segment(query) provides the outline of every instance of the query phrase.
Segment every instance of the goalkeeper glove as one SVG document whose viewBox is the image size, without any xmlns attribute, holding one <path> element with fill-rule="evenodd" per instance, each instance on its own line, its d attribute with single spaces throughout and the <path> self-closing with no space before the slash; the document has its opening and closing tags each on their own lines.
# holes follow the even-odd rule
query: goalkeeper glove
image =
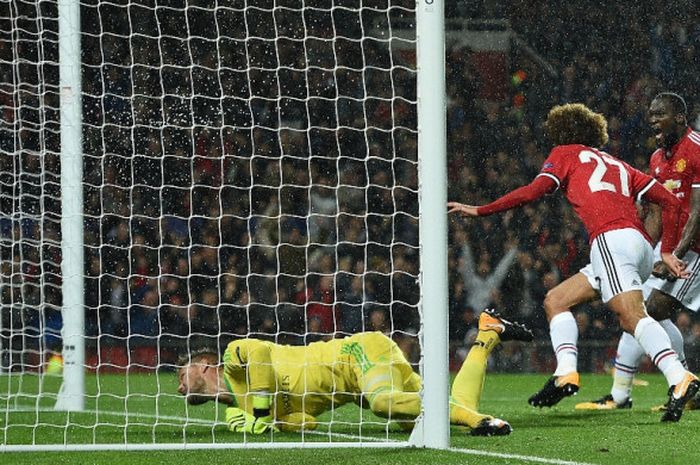
<svg viewBox="0 0 700 465">
<path fill-rule="evenodd" d="M 226 422 L 230 431 L 235 432 L 241 432 L 251 434 L 263 434 L 270 431 L 274 431 L 277 432 L 278 430 L 274 425 L 273 419 L 271 415 L 260 417 L 256 417 L 237 407 L 230 407 L 226 409 Z"/>
</svg>

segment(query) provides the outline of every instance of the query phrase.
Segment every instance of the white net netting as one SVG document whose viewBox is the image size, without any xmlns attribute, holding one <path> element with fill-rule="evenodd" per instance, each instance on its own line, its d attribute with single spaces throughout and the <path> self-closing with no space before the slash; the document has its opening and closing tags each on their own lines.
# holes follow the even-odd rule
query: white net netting
<svg viewBox="0 0 700 465">
<path fill-rule="evenodd" d="M 81 413 L 52 412 L 61 373 L 61 238 L 59 76 L 57 1 L 0 1 L 0 105 L 5 123 L 0 127 L 2 295 L 0 401 L 6 410 L 0 428 L 3 445 L 236 441 L 221 428 L 222 414 L 215 406 L 187 407 L 177 392 L 176 365 L 179 356 L 206 345 L 222 353 L 229 340 L 248 336 L 296 345 L 375 329 L 393 337 L 414 364 L 419 361 L 418 208 L 414 2 L 403 0 L 201 0 L 81 1 L 85 291 L 86 411 Z M 370 440 L 395 434 L 385 420 L 354 412 L 321 417 L 320 440 Z"/>
</svg>

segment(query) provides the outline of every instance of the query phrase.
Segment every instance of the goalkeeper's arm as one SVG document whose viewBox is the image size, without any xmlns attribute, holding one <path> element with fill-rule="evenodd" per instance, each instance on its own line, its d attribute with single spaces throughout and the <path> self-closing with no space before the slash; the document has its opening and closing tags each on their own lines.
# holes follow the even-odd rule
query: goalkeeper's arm
<svg viewBox="0 0 700 465">
<path fill-rule="evenodd" d="M 252 413 L 248 413 L 251 409 L 231 407 L 226 410 L 226 420 L 229 430 L 236 432 L 244 432 L 250 434 L 261 434 L 271 431 L 297 432 L 304 430 L 314 430 L 317 426 L 316 419 L 312 415 L 302 412 L 294 412 L 274 418 L 271 409 L 271 394 L 276 389 L 275 376 L 272 366 L 272 347 L 269 343 L 253 339 L 246 339 L 231 342 L 224 354 L 224 370 L 240 379 L 244 376 L 248 397 L 247 402 L 252 401 Z"/>
<path fill-rule="evenodd" d="M 248 395 L 252 402 L 252 407 L 254 423 L 272 425 L 273 421 L 271 407 L 271 394 L 275 388 L 274 372 L 272 368 L 271 351 L 269 344 L 255 339 L 246 339 L 232 342 L 228 347 L 224 355 L 224 370 L 231 372 L 245 370 L 247 383 Z M 232 410 L 230 422 L 227 408 L 227 422 L 231 430 L 240 429 L 242 424 L 251 424 L 252 430 L 247 432 L 258 434 L 268 430 L 261 427 L 260 431 L 256 431 L 252 423 L 247 419 L 241 418 L 240 413 L 249 414 L 240 409 Z"/>
</svg>

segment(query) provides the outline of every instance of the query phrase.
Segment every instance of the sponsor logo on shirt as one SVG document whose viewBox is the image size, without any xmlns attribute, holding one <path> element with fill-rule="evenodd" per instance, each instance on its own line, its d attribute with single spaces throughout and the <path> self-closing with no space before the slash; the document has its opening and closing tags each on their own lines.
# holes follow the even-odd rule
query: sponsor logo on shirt
<svg viewBox="0 0 700 465">
<path fill-rule="evenodd" d="M 363 348 L 360 344 L 356 342 L 342 344 L 340 352 L 342 354 L 348 354 L 354 358 L 356 362 L 360 367 L 363 373 L 365 373 L 375 365 L 368 358 Z"/>
<path fill-rule="evenodd" d="M 681 182 L 682 181 L 678 180 L 669 179 L 663 183 L 663 185 L 668 191 L 673 192 L 673 191 L 681 188 Z"/>
<path fill-rule="evenodd" d="M 291 399 L 289 394 L 290 388 L 290 375 L 284 375 L 282 379 L 281 386 L 282 390 L 281 391 L 281 401 L 284 412 L 288 415 L 292 413 Z"/>
</svg>

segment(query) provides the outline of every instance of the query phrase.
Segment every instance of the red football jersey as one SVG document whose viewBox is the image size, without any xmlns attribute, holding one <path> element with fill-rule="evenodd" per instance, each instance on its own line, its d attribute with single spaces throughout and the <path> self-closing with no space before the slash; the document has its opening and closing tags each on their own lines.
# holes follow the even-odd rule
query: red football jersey
<svg viewBox="0 0 700 465">
<path fill-rule="evenodd" d="M 651 156 L 649 173 L 681 201 L 682 209 L 679 226 L 682 230 L 688 219 L 690 211 L 690 202 L 693 188 L 700 188 L 700 133 L 689 129 L 684 137 L 672 148 L 668 158 L 664 149 L 658 149 Z M 698 235 L 693 250 L 700 253 L 700 235 Z"/>
<path fill-rule="evenodd" d="M 607 231 L 625 228 L 633 228 L 638 230 L 651 242 L 650 238 L 644 229 L 634 203 L 655 184 L 653 178 L 637 170 L 626 163 L 602 151 L 582 145 L 563 145 L 554 147 L 547 158 L 539 175 L 551 178 L 563 192 L 586 227 L 591 241 L 598 235 Z"/>
</svg>

